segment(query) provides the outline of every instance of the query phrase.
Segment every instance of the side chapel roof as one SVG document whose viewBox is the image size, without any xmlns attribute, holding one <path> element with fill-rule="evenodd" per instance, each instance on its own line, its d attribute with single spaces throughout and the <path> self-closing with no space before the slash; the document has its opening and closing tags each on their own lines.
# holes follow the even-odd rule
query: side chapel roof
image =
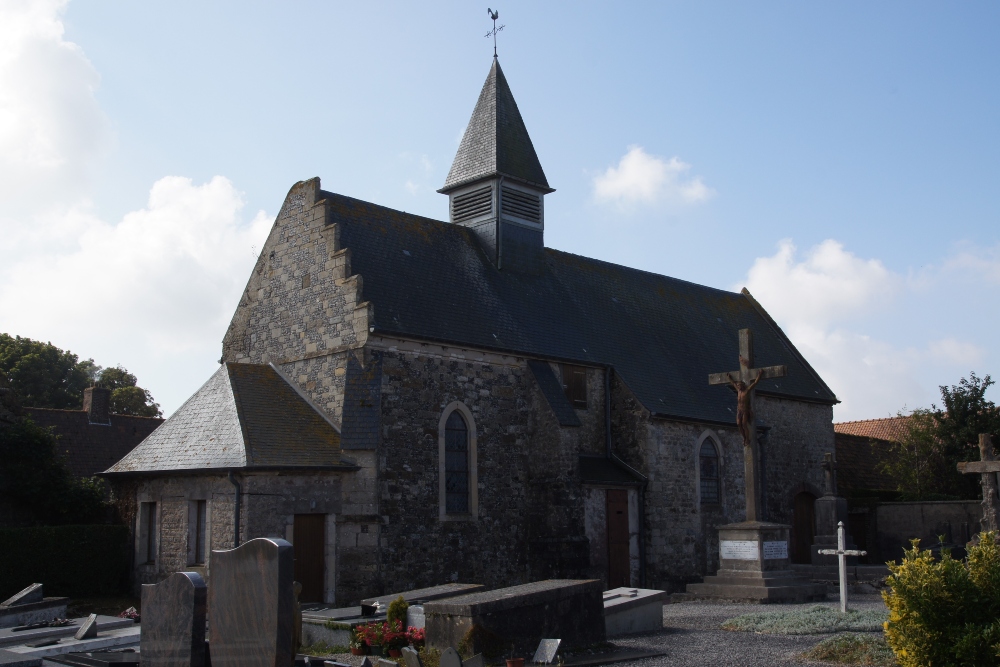
<svg viewBox="0 0 1000 667">
<path fill-rule="evenodd" d="M 734 293 L 551 249 L 544 249 L 544 266 L 537 275 L 495 269 L 468 228 L 397 211 L 322 190 L 318 196 L 330 200 L 330 222 L 339 225 L 341 246 L 350 248 L 352 271 L 363 276 L 363 298 L 374 306 L 370 323 L 376 333 L 517 353 L 524 356 L 596 366 L 611 365 L 647 409 L 658 416 L 726 424 L 735 423 L 735 402 L 731 389 L 708 385 L 708 373 L 737 369 L 738 329 L 748 327 L 753 329 L 756 365 L 787 364 L 787 377 L 760 381 L 760 393 L 830 404 L 838 399 L 749 293 Z"/>
<path fill-rule="evenodd" d="M 513 96 L 498 61 L 494 59 L 492 67 L 485 82 L 444 185 L 439 192 L 446 192 L 459 186 L 489 177 L 500 175 L 515 179 L 551 192 L 544 173 Z"/>
<path fill-rule="evenodd" d="M 187 470 L 307 468 L 354 468 L 341 459 L 340 433 L 334 425 L 270 365 L 227 363 L 220 367 L 203 386 L 168 419 L 134 449 L 104 473 L 109 474 Z"/>
</svg>

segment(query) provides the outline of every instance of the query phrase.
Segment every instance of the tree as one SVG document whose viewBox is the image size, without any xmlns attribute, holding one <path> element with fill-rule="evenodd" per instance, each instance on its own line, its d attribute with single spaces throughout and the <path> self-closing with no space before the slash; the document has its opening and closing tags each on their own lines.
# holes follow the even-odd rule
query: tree
<svg viewBox="0 0 1000 667">
<path fill-rule="evenodd" d="M 80 362 L 78 356 L 48 343 L 6 334 L 0 334 L 0 373 L 5 375 L 14 391 L 18 394 L 23 406 L 62 409 L 79 409 L 82 405 L 83 389 L 91 385 L 101 369 L 91 358 Z"/>
<path fill-rule="evenodd" d="M 889 455 L 880 466 L 896 482 L 898 490 L 906 500 L 927 500 L 942 493 L 941 486 L 942 473 L 946 473 L 948 463 L 943 453 L 941 445 L 936 436 L 937 424 L 934 411 L 926 409 L 916 409 L 908 417 L 898 441 L 889 444 Z M 906 417 L 901 411 L 897 416 Z"/>
<path fill-rule="evenodd" d="M 152 417 L 158 417 L 162 416 L 159 406 L 154 400 L 149 391 L 137 386 L 137 377 L 120 366 L 104 369 L 100 374 L 97 385 L 111 390 L 110 405 L 110 413 L 117 414 Z"/>
</svg>

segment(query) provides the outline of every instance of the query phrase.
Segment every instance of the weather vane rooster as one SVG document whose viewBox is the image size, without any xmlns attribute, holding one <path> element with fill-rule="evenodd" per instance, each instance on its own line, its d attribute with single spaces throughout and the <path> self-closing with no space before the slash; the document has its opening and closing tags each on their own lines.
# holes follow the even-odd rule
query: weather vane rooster
<svg viewBox="0 0 1000 667">
<path fill-rule="evenodd" d="M 496 34 L 504 29 L 504 25 L 497 26 L 496 22 L 499 16 L 499 12 L 488 8 L 488 14 L 493 21 L 494 26 L 492 30 L 486 33 L 485 38 L 493 37 L 494 45 L 494 58 L 497 58 L 496 39 Z"/>
</svg>

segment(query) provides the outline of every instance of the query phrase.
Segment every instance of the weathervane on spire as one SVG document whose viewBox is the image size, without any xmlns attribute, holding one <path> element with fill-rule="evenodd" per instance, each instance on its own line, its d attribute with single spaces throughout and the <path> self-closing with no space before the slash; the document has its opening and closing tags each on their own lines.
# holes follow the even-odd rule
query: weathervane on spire
<svg viewBox="0 0 1000 667">
<path fill-rule="evenodd" d="M 492 30 L 486 33 L 485 37 L 493 37 L 494 45 L 494 58 L 497 58 L 496 39 L 496 34 L 504 29 L 504 24 L 497 27 L 496 22 L 500 13 L 489 8 L 488 9 L 488 13 L 493 22 L 494 26 Z"/>
</svg>

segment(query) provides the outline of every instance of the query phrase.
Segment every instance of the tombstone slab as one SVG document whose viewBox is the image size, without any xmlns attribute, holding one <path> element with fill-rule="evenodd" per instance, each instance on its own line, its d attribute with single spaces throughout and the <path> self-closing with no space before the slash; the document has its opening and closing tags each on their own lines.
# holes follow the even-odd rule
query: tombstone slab
<svg viewBox="0 0 1000 667">
<path fill-rule="evenodd" d="M 624 587 L 605 591 L 603 595 L 605 626 L 607 637 L 612 637 L 661 630 L 663 626 L 663 605 L 667 595 L 666 591 Z"/>
<path fill-rule="evenodd" d="M 205 640 L 207 587 L 201 575 L 193 572 L 178 572 L 158 584 L 144 584 L 141 591 L 142 625 L 140 648 L 144 667 L 205 667 Z"/>
<path fill-rule="evenodd" d="M 826 599 L 826 588 L 824 584 L 817 584 L 791 570 L 788 549 L 790 527 L 782 524 L 751 521 L 719 527 L 720 547 L 720 568 L 715 575 L 706 577 L 703 583 L 688 584 L 686 590 L 691 597 L 762 602 L 801 602 Z"/>
<path fill-rule="evenodd" d="M 30 602 L 22 602 L 18 604 L 7 606 L 0 606 L 0 629 L 25 625 L 41 621 L 48 621 L 54 618 L 64 618 L 67 612 L 68 598 L 64 597 L 48 597 L 38 601 Z"/>
<path fill-rule="evenodd" d="M 0 606 L 7 606 L 7 607 L 37 602 L 41 602 L 44 598 L 42 583 L 33 583 L 13 596 L 1 603 Z"/>
<path fill-rule="evenodd" d="M 551 664 L 554 660 L 557 654 L 560 644 L 561 639 L 542 639 L 537 648 L 531 662 L 538 664 Z"/>
<path fill-rule="evenodd" d="M 423 667 L 418 651 L 408 645 L 402 649 L 402 654 L 406 667 Z"/>
<path fill-rule="evenodd" d="M 25 656 L 0 649 L 0 667 L 41 667 L 42 663 L 42 659 L 37 657 Z"/>
<path fill-rule="evenodd" d="M 97 636 L 98 628 L 97 614 L 90 614 L 74 635 L 74 639 L 78 640 L 89 639 Z"/>
<path fill-rule="evenodd" d="M 485 663 L 484 659 L 483 654 L 480 653 L 473 656 L 467 660 L 462 660 L 462 667 L 485 667 Z"/>
<path fill-rule="evenodd" d="M 293 662 L 293 548 L 287 541 L 275 538 L 257 538 L 231 550 L 212 551 L 211 583 L 208 594 L 211 660 L 214 667 L 288 667 Z"/>
<path fill-rule="evenodd" d="M 509 652 L 513 644 L 515 652 L 526 654 L 532 652 L 543 637 L 559 637 L 566 647 L 590 645 L 604 641 L 605 637 L 601 582 L 597 580 L 546 580 L 523 585 L 476 593 L 438 601 L 428 602 L 424 605 L 427 647 L 440 650 L 459 645 L 474 626 L 478 629 L 471 638 L 470 650 L 490 658 Z"/>
<path fill-rule="evenodd" d="M 449 646 L 442 651 L 440 657 L 440 667 L 462 667 L 462 661 L 460 656 L 454 647 Z"/>
</svg>

